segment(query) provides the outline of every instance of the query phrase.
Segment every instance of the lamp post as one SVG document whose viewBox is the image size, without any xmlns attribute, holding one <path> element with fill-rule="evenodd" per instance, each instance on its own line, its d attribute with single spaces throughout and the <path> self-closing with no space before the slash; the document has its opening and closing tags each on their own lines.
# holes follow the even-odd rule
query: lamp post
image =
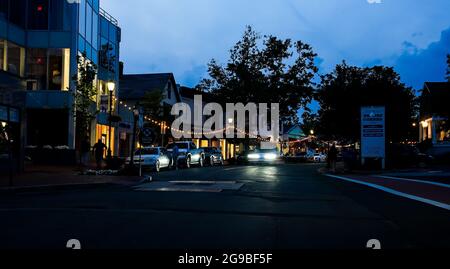
<svg viewBox="0 0 450 269">
<path fill-rule="evenodd" d="M 113 93 L 115 89 L 115 84 L 113 81 L 109 81 L 107 84 L 107 89 L 108 87 L 110 101 L 109 112 L 109 127 L 108 146 L 108 159 L 111 159 L 112 157 L 112 151 L 111 146 L 112 140 L 111 142 L 112 128 L 112 118 L 113 100 Z"/>
<path fill-rule="evenodd" d="M 136 106 L 133 110 L 134 119 L 133 132 L 132 142 L 131 149 L 130 158 L 130 162 L 129 164 L 131 168 L 134 167 L 134 160 L 136 141 L 137 123 L 139 119 L 139 110 Z"/>
</svg>

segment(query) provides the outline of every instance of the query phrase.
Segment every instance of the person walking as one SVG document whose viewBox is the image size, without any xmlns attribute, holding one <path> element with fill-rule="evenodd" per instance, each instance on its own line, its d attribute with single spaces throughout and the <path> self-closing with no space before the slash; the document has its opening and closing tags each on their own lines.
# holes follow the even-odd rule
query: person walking
<svg viewBox="0 0 450 269">
<path fill-rule="evenodd" d="M 178 170 L 179 162 L 179 149 L 177 145 L 175 143 L 173 149 L 172 153 L 172 157 L 173 165 L 174 165 L 176 170 Z"/>
<path fill-rule="evenodd" d="M 98 140 L 98 141 L 93 147 L 94 152 L 97 166 L 97 169 L 101 169 L 104 155 L 107 148 L 107 146 L 103 143 L 101 139 Z"/>
<path fill-rule="evenodd" d="M 328 159 L 330 164 L 330 168 L 332 172 L 332 173 L 336 173 L 336 165 L 338 152 L 337 151 L 335 144 L 333 144 L 329 151 L 328 155 Z"/>
</svg>

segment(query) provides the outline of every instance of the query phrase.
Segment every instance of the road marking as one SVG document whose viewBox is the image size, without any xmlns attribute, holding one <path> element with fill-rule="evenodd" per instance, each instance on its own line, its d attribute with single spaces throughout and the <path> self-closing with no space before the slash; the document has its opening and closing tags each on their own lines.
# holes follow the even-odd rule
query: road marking
<svg viewBox="0 0 450 269">
<path fill-rule="evenodd" d="M 412 179 L 395 177 L 389 176 L 373 176 L 375 177 L 389 179 L 405 181 L 419 183 L 427 184 L 432 185 L 448 188 L 450 188 L 450 185 L 442 183 L 437 182 L 420 180 L 416 180 Z"/>
<path fill-rule="evenodd" d="M 205 185 L 212 184 L 237 184 L 237 182 L 235 181 L 169 181 L 169 183 L 176 184 L 200 184 L 198 185 L 207 184 Z"/>
<path fill-rule="evenodd" d="M 326 174 L 326 176 L 354 183 L 363 185 L 383 191 L 391 194 L 406 198 L 424 203 L 438 207 L 443 209 L 450 210 L 450 205 L 432 200 L 409 194 L 394 190 L 394 189 L 389 188 L 374 184 L 349 178 L 334 175 Z"/>
</svg>

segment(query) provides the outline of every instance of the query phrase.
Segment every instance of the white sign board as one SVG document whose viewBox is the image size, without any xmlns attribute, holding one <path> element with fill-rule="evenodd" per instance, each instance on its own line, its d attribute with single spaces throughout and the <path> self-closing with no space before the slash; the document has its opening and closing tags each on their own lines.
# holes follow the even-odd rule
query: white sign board
<svg viewBox="0 0 450 269">
<path fill-rule="evenodd" d="M 362 107 L 361 112 L 361 158 L 380 158 L 385 159 L 386 155 L 385 146 L 386 148 L 385 129 L 385 107 Z"/>
</svg>

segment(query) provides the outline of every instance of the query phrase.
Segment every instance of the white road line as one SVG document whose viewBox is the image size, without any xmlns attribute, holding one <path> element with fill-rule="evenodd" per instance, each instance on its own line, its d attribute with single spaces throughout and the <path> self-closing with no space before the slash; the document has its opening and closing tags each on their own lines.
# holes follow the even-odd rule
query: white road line
<svg viewBox="0 0 450 269">
<path fill-rule="evenodd" d="M 374 177 L 389 179 L 404 181 L 420 183 L 432 185 L 443 187 L 450 188 L 450 185 L 442 183 L 430 181 L 421 180 L 417 180 L 405 178 L 394 177 L 390 176 L 376 176 Z"/>
<path fill-rule="evenodd" d="M 334 175 L 326 174 L 326 176 L 354 183 L 363 185 L 377 189 L 391 194 L 410 199 L 431 205 L 438 207 L 443 209 L 450 210 L 450 205 L 432 200 L 409 194 L 405 193 L 381 186 L 374 184 L 361 181 L 349 178 Z"/>
</svg>

